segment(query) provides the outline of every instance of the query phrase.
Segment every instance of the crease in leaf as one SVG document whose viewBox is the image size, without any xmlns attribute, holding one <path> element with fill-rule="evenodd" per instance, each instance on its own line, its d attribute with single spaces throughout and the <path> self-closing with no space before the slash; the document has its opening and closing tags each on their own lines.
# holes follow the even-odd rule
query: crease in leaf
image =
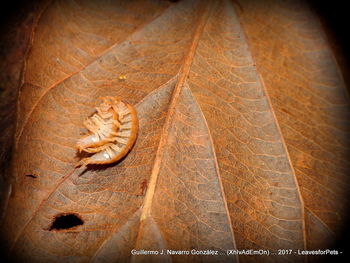
<svg viewBox="0 0 350 263">
<path fill-rule="evenodd" d="M 139 249 L 146 247 L 151 250 L 171 249 L 176 250 L 185 250 L 189 247 L 199 250 L 211 248 L 215 250 L 223 251 L 235 248 L 235 243 L 227 212 L 224 197 L 221 189 L 218 171 L 216 170 L 214 150 L 210 144 L 209 133 L 200 109 L 192 96 L 187 84 L 180 89 L 172 118 L 167 120 L 171 122 L 170 129 L 166 134 L 162 150 L 162 154 L 156 186 L 153 190 L 153 200 L 145 217 L 141 218 L 139 236 L 135 247 Z M 217 262 L 231 262 L 237 260 L 233 257 L 219 256 Z M 142 260 L 143 256 L 135 256 L 135 262 Z M 150 235 L 153 228 L 157 229 L 158 234 Z M 175 237 L 182 236 L 181 242 Z M 189 261 L 194 260 L 193 256 L 188 258 Z M 164 214 L 165 210 L 169 211 Z"/>
</svg>

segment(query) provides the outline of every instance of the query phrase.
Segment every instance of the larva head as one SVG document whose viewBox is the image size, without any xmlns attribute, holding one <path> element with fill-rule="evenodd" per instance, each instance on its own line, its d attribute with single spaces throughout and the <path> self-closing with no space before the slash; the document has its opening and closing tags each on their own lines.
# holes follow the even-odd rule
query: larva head
<svg viewBox="0 0 350 263">
<path fill-rule="evenodd" d="M 104 101 L 98 106 L 98 107 L 102 113 L 108 113 L 112 106 L 112 103 L 110 98 L 109 97 L 100 98 Z"/>
</svg>

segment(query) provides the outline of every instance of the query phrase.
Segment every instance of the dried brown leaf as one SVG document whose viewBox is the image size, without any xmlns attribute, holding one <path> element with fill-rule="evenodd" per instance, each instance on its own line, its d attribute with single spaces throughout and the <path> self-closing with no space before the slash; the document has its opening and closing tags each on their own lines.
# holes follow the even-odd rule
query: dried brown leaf
<svg viewBox="0 0 350 263">
<path fill-rule="evenodd" d="M 316 18 L 302 5 L 292 2 L 297 9 L 271 1 L 268 8 L 253 1 L 239 3 L 238 17 L 231 1 L 182 1 L 175 3 L 164 1 L 87 2 L 53 1 L 48 5 L 39 22 L 28 58 L 19 100 L 15 156 L 13 162 L 13 190 L 3 228 L 6 242 L 12 256 L 30 262 L 217 262 L 303 262 L 305 258 L 294 254 L 283 256 L 226 256 L 227 249 L 268 249 L 273 252 L 279 249 L 299 249 L 324 247 L 328 239 L 338 233 L 344 208 L 343 201 L 349 181 L 345 178 L 350 163 L 344 158 L 347 152 L 349 104 L 344 97 L 344 84 Z M 126 157 L 114 165 L 90 167 L 84 172 L 73 167 L 80 158 L 74 147 L 83 130 L 83 120 L 91 113 L 100 96 L 118 96 L 135 105 L 140 123 L 138 139 L 134 147 Z M 217 256 L 173 255 L 151 256 L 130 254 L 130 250 L 217 250 L 224 253 Z M 69 214 L 79 222 L 74 227 L 58 228 L 56 220 Z M 289 32 L 282 31 L 289 25 Z"/>
</svg>

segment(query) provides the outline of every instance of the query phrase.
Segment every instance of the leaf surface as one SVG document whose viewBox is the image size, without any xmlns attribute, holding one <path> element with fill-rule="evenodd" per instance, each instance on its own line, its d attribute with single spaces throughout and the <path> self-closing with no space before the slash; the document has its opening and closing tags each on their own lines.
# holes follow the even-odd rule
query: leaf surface
<svg viewBox="0 0 350 263">
<path fill-rule="evenodd" d="M 280 5 L 273 1 L 263 6 L 256 1 L 247 1 L 242 4 L 244 11 L 240 15 L 242 24 L 250 41 L 252 53 L 256 59 L 257 67 L 263 78 L 289 153 L 305 206 L 305 220 L 309 249 L 316 249 L 330 246 L 343 227 L 347 216 L 347 209 L 350 165 L 349 158 L 349 125 L 350 115 L 347 91 L 341 74 L 320 23 L 310 9 L 303 3 L 292 2 Z"/>
<path fill-rule="evenodd" d="M 345 173 L 349 168 L 346 154 L 348 102 L 343 97 L 343 83 L 315 17 L 305 21 L 303 14 L 308 10 L 302 5 L 297 13 L 272 1 L 269 20 L 256 24 L 262 19 L 264 7 L 253 1 L 244 3 L 235 9 L 236 4 L 229 1 L 182 1 L 175 3 L 163 1 L 135 1 L 105 2 L 53 1 L 48 4 L 38 24 L 24 74 L 24 82 L 19 96 L 15 155 L 13 163 L 13 190 L 3 228 L 6 243 L 13 256 L 32 262 L 236 262 L 257 262 L 263 258 L 267 262 L 301 262 L 305 260 L 302 256 L 226 256 L 227 249 L 298 249 L 323 247 L 328 237 L 334 236 L 340 223 L 336 216 L 344 208 L 339 200 L 345 196 Z M 81 158 L 73 146 L 84 131 L 83 120 L 92 113 L 101 96 L 119 96 L 135 106 L 139 120 L 139 136 L 131 152 L 115 165 L 89 167 L 85 172 L 73 167 Z M 131 255 L 130 250 L 216 250 L 224 252 L 220 256 L 170 255 Z M 67 214 L 74 215 L 83 222 L 77 226 L 59 230 L 52 227 L 56 219 Z M 291 19 L 293 26 L 290 31 L 295 34 L 291 41 L 290 34 L 277 34 Z M 323 50 L 301 52 L 317 43 Z M 271 35 L 264 39 L 258 25 Z M 321 178 L 319 183 L 310 183 L 314 176 Z M 271 57 L 271 45 L 277 57 Z M 146 183 L 148 191 L 144 194 L 142 188 Z M 338 141 L 331 145 L 334 134 Z M 305 74 L 311 66 L 313 74 Z M 328 92 L 329 85 L 334 93 Z"/>
</svg>

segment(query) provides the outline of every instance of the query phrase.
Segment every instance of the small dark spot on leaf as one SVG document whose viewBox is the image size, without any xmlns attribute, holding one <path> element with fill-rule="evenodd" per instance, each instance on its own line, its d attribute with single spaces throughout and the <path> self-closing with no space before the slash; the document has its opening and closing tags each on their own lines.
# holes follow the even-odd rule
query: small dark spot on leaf
<svg viewBox="0 0 350 263">
<path fill-rule="evenodd" d="M 283 108 L 281 108 L 282 111 L 288 114 L 293 116 L 293 114 L 287 110 Z"/>
<path fill-rule="evenodd" d="M 140 194 L 136 195 L 139 196 L 144 196 L 146 192 L 148 185 L 147 179 L 145 179 L 139 184 L 141 185 L 140 188 Z"/>
<path fill-rule="evenodd" d="M 83 220 L 75 214 L 60 214 L 55 217 L 53 222 L 49 229 L 49 231 L 56 230 L 60 230 L 69 229 L 84 224 Z"/>
<path fill-rule="evenodd" d="M 33 174 L 26 174 L 25 176 L 32 178 L 34 178 L 34 179 L 38 177 L 37 175 Z"/>
</svg>

